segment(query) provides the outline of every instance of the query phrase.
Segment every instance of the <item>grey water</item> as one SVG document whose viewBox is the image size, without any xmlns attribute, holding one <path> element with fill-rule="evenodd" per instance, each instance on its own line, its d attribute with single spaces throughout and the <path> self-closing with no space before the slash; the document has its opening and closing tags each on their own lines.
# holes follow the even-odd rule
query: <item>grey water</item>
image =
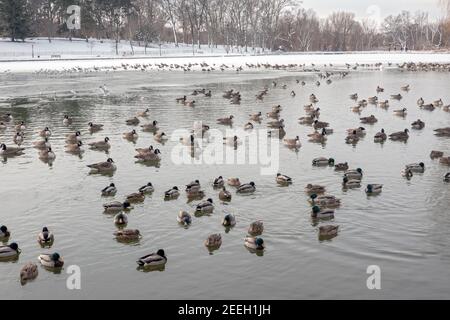
<svg viewBox="0 0 450 320">
<path fill-rule="evenodd" d="M 12 233 L 8 243 L 17 242 L 22 251 L 17 261 L 0 262 L 0 298 L 23 299 L 39 298 L 80 299 L 344 299 L 448 299 L 450 295 L 450 185 L 443 182 L 443 177 L 450 169 L 429 158 L 431 150 L 450 151 L 450 138 L 435 137 L 433 129 L 450 126 L 450 114 L 438 108 L 432 112 L 419 109 L 415 103 L 420 96 L 429 102 L 442 98 L 445 104 L 450 103 L 449 74 L 436 72 L 364 71 L 351 72 L 346 78 L 332 77 L 333 84 L 316 87 L 317 75 L 313 73 L 279 71 L 230 73 L 124 72 L 55 75 L 11 74 L 0 75 L 0 114 L 11 113 L 15 122 L 26 122 L 24 155 L 0 161 L 0 225 L 6 225 Z M 155 142 L 151 134 L 138 131 L 139 139 L 133 144 L 123 139 L 122 134 L 133 129 L 124 122 L 146 108 L 151 110 L 147 121 L 158 120 L 162 131 L 170 135 L 176 129 L 191 129 L 194 121 L 200 120 L 214 128 L 227 129 L 215 123 L 217 118 L 235 115 L 234 127 L 244 126 L 250 113 L 270 111 L 273 105 L 282 105 L 288 139 L 299 135 L 303 146 L 297 153 L 280 144 L 280 172 L 293 178 L 293 185 L 286 187 L 277 186 L 274 176 L 262 176 L 258 165 L 175 165 L 171 159 L 171 151 L 177 142 L 170 141 L 163 145 Z M 112 234 L 116 231 L 112 216 L 103 214 L 102 203 L 120 200 L 148 182 L 154 183 L 155 192 L 130 212 L 128 228 L 139 229 L 143 236 L 137 244 L 129 245 L 117 242 Z M 200 180 L 206 195 L 215 201 L 215 210 L 212 215 L 194 219 L 190 228 L 179 227 L 175 217 L 181 209 L 192 213 L 197 200 L 189 204 L 183 192 L 177 201 L 163 201 L 164 192 L 173 186 L 182 186 L 196 179 Z M 342 199 L 342 204 L 332 221 L 318 223 L 310 219 L 311 207 L 304 189 L 308 183 L 325 185 L 328 193 Z M 312 92 L 318 97 L 322 120 L 330 123 L 335 132 L 324 145 L 309 143 L 307 137 L 313 128 L 297 123 Z M 348 191 L 341 189 L 342 174 L 329 167 L 319 168 L 311 166 L 312 159 L 322 155 L 364 170 L 363 187 Z M 66 267 L 58 274 L 39 267 L 38 279 L 21 286 L 19 276 L 20 268 L 29 261 L 37 263 L 38 254 L 57 252 L 64 257 Z M 234 194 L 230 204 L 221 203 L 211 183 L 219 175 L 256 183 L 257 191 L 248 197 Z M 376 95 L 377 84 L 387 90 L 378 96 L 382 101 L 400 92 L 400 87 L 410 83 L 411 89 L 401 101 L 392 101 L 388 111 L 369 104 L 359 116 L 349 109 L 355 104 L 348 95 L 358 92 L 360 99 Z M 112 147 L 109 154 L 88 150 L 80 157 L 64 153 L 65 135 L 81 130 L 84 144 L 110 137 Z M 243 245 L 249 224 L 256 220 L 264 220 L 266 249 L 263 255 L 252 254 Z M 418 117 L 427 124 L 423 131 L 412 130 L 408 143 L 387 141 L 383 144 L 375 144 L 372 137 L 383 128 L 389 133 L 409 128 Z M 57 159 L 50 165 L 39 160 L 38 151 L 32 148 L 32 142 L 40 139 L 37 133 L 48 125 L 52 131 L 51 143 Z M 163 271 L 145 272 L 137 270 L 137 258 L 164 248 L 169 260 Z M 374 125 L 365 125 L 368 135 L 355 146 L 345 144 L 346 129 L 360 127 L 359 118 L 372 114 L 380 121 Z M 163 154 L 159 166 L 135 164 L 134 149 L 157 146 Z M 88 164 L 104 161 L 112 157 L 119 169 L 112 177 L 89 175 Z M 194 108 L 181 106 L 174 100 L 198 88 L 212 89 L 213 97 L 189 97 L 197 102 Z M 368 266 L 377 265 L 381 270 L 381 290 L 368 290 L 366 283 Z M 44 225 L 55 233 L 55 243 L 51 249 L 41 249 L 35 238 Z M 424 161 L 427 170 L 408 181 L 400 175 L 404 165 Z M 81 269 L 81 290 L 67 290 L 68 269 L 73 264 Z M 328 241 L 318 241 L 318 227 L 327 224 L 340 225 L 338 237 Z M 211 255 L 202 243 L 211 233 L 222 233 L 222 247 Z M 240 90 L 242 97 L 241 105 L 233 105 L 221 96 L 224 90 Z M 225 212 L 235 214 L 238 224 L 227 233 L 220 223 Z M 363 188 L 368 183 L 384 184 L 383 194 L 367 198 Z M 119 190 L 114 198 L 107 199 L 100 197 L 100 190 L 113 181 Z M 14 130 L 10 124 L 5 131 L 0 131 L 0 142 L 12 145 Z M 104 130 L 91 135 L 87 125 L 89 121 L 104 124 Z M 254 96 L 267 85 L 270 92 L 263 101 L 257 101 Z M 393 110 L 408 108 L 408 115 L 403 118 L 394 116 Z M 74 119 L 73 125 L 64 126 L 62 120 L 66 113 Z M 105 83 L 111 93 L 105 97 L 98 88 Z M 266 128 L 266 118 L 254 128 Z M 295 80 L 305 81 L 307 86 L 301 87 Z M 277 88 L 271 87 L 274 80 L 278 82 Z"/>
</svg>

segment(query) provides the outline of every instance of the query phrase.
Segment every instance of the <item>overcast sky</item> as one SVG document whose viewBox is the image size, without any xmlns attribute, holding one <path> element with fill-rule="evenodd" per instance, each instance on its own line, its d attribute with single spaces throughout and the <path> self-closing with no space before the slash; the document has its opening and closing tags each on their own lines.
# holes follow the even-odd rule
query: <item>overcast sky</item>
<svg viewBox="0 0 450 320">
<path fill-rule="evenodd" d="M 413 12 L 420 10 L 430 12 L 430 18 L 435 18 L 441 15 L 441 10 L 438 5 L 440 0 L 303 0 L 303 7 L 314 9 L 320 17 L 323 17 L 334 11 L 347 11 L 354 12 L 358 19 L 366 17 L 373 17 L 378 16 L 382 19 L 391 14 L 395 14 L 399 13 L 403 10 L 407 10 Z"/>
</svg>

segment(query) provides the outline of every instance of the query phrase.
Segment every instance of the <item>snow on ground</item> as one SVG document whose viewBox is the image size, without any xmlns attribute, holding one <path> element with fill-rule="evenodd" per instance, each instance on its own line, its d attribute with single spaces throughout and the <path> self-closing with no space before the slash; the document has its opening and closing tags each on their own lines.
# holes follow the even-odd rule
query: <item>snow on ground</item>
<svg viewBox="0 0 450 320">
<path fill-rule="evenodd" d="M 50 44 L 47 39 L 31 39 L 24 43 L 12 43 L 3 38 L 0 42 L 0 72 L 35 72 L 41 70 L 49 70 L 62 71 L 74 68 L 106 68 L 119 67 L 123 64 L 133 65 L 138 64 L 158 64 L 162 63 L 184 65 L 192 63 L 206 63 L 211 66 L 215 65 L 217 67 L 223 64 L 237 68 L 246 64 L 295 64 L 318 65 L 331 64 L 338 66 L 357 63 L 361 64 L 419 62 L 427 63 L 431 62 L 444 63 L 450 63 L 450 53 L 418 52 L 401 53 L 397 52 L 367 52 L 341 53 L 335 52 L 274 54 L 240 53 L 235 48 L 233 53 L 227 54 L 223 47 L 210 50 L 205 44 L 203 50 L 197 50 L 193 57 L 192 48 L 186 45 L 181 45 L 177 49 L 172 43 L 161 47 L 162 57 L 158 45 L 148 49 L 147 55 L 143 55 L 143 47 L 134 47 L 135 55 L 131 56 L 129 43 L 121 42 L 119 49 L 120 55 L 116 57 L 114 43 L 108 40 L 88 42 L 78 39 L 71 42 L 66 39 L 53 39 Z M 30 50 L 33 45 L 36 58 L 31 58 Z M 200 65 L 192 69 L 201 69 Z"/>
</svg>

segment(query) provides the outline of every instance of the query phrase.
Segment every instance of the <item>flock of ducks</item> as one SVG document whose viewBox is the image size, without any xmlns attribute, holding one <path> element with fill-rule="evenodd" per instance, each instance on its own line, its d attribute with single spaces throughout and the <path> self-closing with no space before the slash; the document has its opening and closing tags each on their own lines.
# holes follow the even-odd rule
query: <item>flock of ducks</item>
<svg viewBox="0 0 450 320">
<path fill-rule="evenodd" d="M 138 241 L 142 236 L 139 230 L 126 228 L 129 219 L 127 214 L 133 209 L 132 204 L 144 202 L 147 195 L 152 194 L 156 189 L 150 181 L 133 193 L 128 195 L 123 202 L 116 201 L 103 204 L 104 213 L 114 215 L 114 222 L 118 229 L 114 234 L 117 241 L 126 243 Z M 336 208 L 341 207 L 341 200 L 327 193 L 325 186 L 309 184 L 304 188 L 311 206 L 311 218 L 320 221 L 334 218 Z M 187 199 L 200 201 L 195 207 L 195 212 L 180 211 L 176 218 L 177 222 L 184 227 L 193 223 L 195 217 L 212 214 L 216 206 L 212 197 L 202 201 L 207 196 L 198 179 L 184 186 Z M 325 143 L 328 136 L 334 133 L 329 123 L 320 121 L 321 110 L 317 106 L 319 99 L 314 93 L 309 96 L 310 104 L 304 106 L 305 115 L 300 118 L 298 123 L 312 127 L 313 132 L 307 136 L 311 143 Z M 26 151 L 21 146 L 24 141 L 27 124 L 21 120 L 15 123 L 11 114 L 0 115 L 0 132 L 10 127 L 14 128 L 15 133 L 11 140 L 16 146 L 0 143 L 0 157 L 12 157 L 21 155 Z M 285 124 L 281 116 L 283 108 L 278 104 L 265 114 L 270 137 L 281 139 L 286 147 L 297 150 L 302 147 L 300 136 L 286 138 Z M 212 185 L 220 201 L 231 202 L 234 194 L 228 189 L 234 189 L 236 194 L 250 194 L 256 191 L 256 182 L 242 183 L 238 177 L 225 178 L 221 176 L 215 179 Z M 337 163 L 331 158 L 317 158 L 312 161 L 313 166 L 321 167 L 332 166 L 337 171 L 343 173 L 342 184 L 344 189 L 361 188 L 364 173 L 361 168 L 351 169 L 347 163 Z M 136 127 L 140 125 L 142 131 L 153 133 L 154 141 L 161 144 L 169 138 L 160 128 L 157 120 L 141 124 L 142 119 L 148 119 L 151 109 L 145 109 L 129 119 L 125 120 L 126 125 Z M 244 244 L 251 252 L 260 253 L 266 248 L 262 236 L 265 227 L 262 221 L 255 221 L 248 227 L 248 233 L 244 239 Z M 38 150 L 40 159 L 50 163 L 56 159 L 50 143 L 52 132 L 48 126 L 39 132 L 40 140 L 33 142 L 33 147 Z M 374 105 L 384 109 L 389 109 L 389 100 L 379 101 L 377 94 L 384 92 L 384 88 L 377 86 L 375 96 L 360 100 L 356 92 L 348 97 L 357 104 L 350 109 L 354 112 L 359 113 L 370 105 Z M 139 268 L 160 270 L 168 262 L 165 250 L 161 249 L 136 260 Z M 66 152 L 78 155 L 85 152 L 82 131 L 76 131 L 66 136 Z M 374 143 L 384 143 L 388 140 L 406 142 L 409 138 L 409 128 L 388 134 L 383 128 L 374 137 Z M 138 162 L 158 162 L 162 160 L 160 150 L 151 146 L 149 148 L 137 149 L 135 157 Z M 106 161 L 87 165 L 91 174 L 100 174 L 113 175 L 117 168 L 113 159 L 109 158 Z M 56 252 L 39 255 L 38 260 L 45 268 L 52 269 L 63 267 L 64 261 L 61 255 Z M 180 140 L 186 147 L 195 148 L 198 140 L 204 138 L 211 126 L 203 124 L 199 135 L 194 133 Z M 0 247 L 0 259 L 17 259 L 21 251 L 15 242 Z M 20 270 L 20 278 L 23 283 L 36 278 L 38 274 L 37 264 L 29 262 Z M 361 127 L 347 129 L 346 143 L 356 145 L 366 134 L 366 128 Z M 330 240 L 338 235 L 339 225 L 320 225 L 318 235 L 321 240 Z M 424 110 L 433 111 L 438 108 L 448 112 L 450 108 L 440 99 L 427 104 L 421 97 L 417 102 L 417 106 Z M 37 237 L 39 245 L 44 248 L 51 248 L 56 238 L 45 226 Z M 416 174 L 425 173 L 425 163 L 407 164 L 401 174 L 409 180 Z M 221 234 L 211 234 L 203 243 L 211 252 L 220 248 L 222 241 Z M 87 145 L 93 151 L 107 151 L 111 148 L 110 139 L 106 137 Z M 322 81 L 329 85 L 333 76 L 346 77 L 348 72 L 327 72 L 319 73 L 319 80 L 314 83 L 319 87 Z M 400 67 L 409 70 L 438 69 L 448 68 L 448 65 L 405 64 Z M 243 125 L 245 130 L 253 130 L 255 123 L 261 123 L 264 118 L 262 111 L 249 115 L 248 122 Z M 229 100 L 231 104 L 241 104 L 241 93 L 233 90 L 223 92 L 223 98 Z M 371 183 L 366 185 L 365 191 L 368 196 L 375 196 L 383 192 L 383 184 Z M 177 185 L 164 192 L 164 200 L 169 201 L 179 198 L 182 192 Z M 100 191 L 101 197 L 114 197 L 118 191 L 116 185 L 112 183 Z M 226 214 L 221 221 L 224 228 L 233 228 L 237 222 L 234 214 Z M 442 165 L 450 165 L 450 157 L 439 151 L 432 151 L 431 158 L 440 160 Z M 279 173 L 274 177 L 275 183 L 285 186 L 294 183 L 291 177 Z M 161 64 L 156 67 L 162 69 L 181 69 L 188 71 L 196 64 L 180 65 Z M 263 68 L 284 69 L 300 66 L 298 65 L 247 65 L 248 68 Z M 196 107 L 196 100 L 190 100 L 186 95 L 176 99 L 176 103 L 189 107 Z M 135 127 L 131 131 L 123 133 L 123 139 L 134 142 L 140 137 Z M 92 134 L 103 131 L 104 125 L 88 122 L 86 129 Z M 360 118 L 361 125 L 376 125 L 379 119 L 372 115 Z M 217 125 L 230 126 L 234 124 L 234 115 L 217 119 Z M 0 240 L 7 242 L 12 234 L 4 224 L 0 229 Z M 224 138 L 224 144 L 232 145 L 236 148 L 241 144 L 238 136 Z M 212 92 L 205 89 L 195 89 L 190 96 L 202 95 L 207 98 L 212 97 Z M 450 137 L 450 127 L 435 129 L 435 135 Z M 145 70 L 152 65 L 122 65 L 123 69 Z M 419 119 L 411 124 L 411 130 L 423 130 L 426 124 Z M 268 86 L 254 96 L 256 100 L 262 100 L 269 94 L 270 88 Z M 403 117 L 407 116 L 407 108 L 392 111 L 395 116 Z M 67 114 L 61 121 L 66 126 L 70 126 L 74 120 Z M 403 99 L 402 93 L 391 95 L 391 99 L 399 101 Z M 412 89 L 408 85 L 400 88 L 404 95 Z M 206 71 L 214 70 L 214 66 L 199 64 Z M 99 88 L 104 95 L 109 93 L 105 85 Z M 450 172 L 444 176 L 444 182 L 450 182 Z M 298 86 L 306 86 L 305 81 L 297 81 Z M 279 84 L 274 80 L 271 88 L 276 88 Z M 293 89 L 289 94 L 294 98 L 296 94 Z M 221 64 L 220 69 L 231 68 Z M 75 68 L 74 72 L 83 71 Z M 288 89 L 285 84 L 281 89 Z M 355 65 L 354 70 L 361 65 Z"/>
</svg>

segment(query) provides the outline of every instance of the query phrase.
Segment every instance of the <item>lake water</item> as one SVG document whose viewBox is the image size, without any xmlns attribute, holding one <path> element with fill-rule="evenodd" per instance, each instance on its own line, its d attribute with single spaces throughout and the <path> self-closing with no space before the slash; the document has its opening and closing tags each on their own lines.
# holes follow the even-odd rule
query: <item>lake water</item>
<svg viewBox="0 0 450 320">
<path fill-rule="evenodd" d="M 450 189 L 442 178 L 450 169 L 429 158 L 431 150 L 450 151 L 450 139 L 433 136 L 433 129 L 450 126 L 450 114 L 438 109 L 433 112 L 419 109 L 415 101 L 421 96 L 429 103 L 442 97 L 445 104 L 450 103 L 449 74 L 435 72 L 365 71 L 353 72 L 345 78 L 334 77 L 331 85 L 314 86 L 317 74 L 281 71 L 230 73 L 118 72 L 75 75 L 50 75 L 14 74 L 0 76 L 0 114 L 11 112 L 15 121 L 26 121 L 25 154 L 0 163 L 0 222 L 12 231 L 11 241 L 18 242 L 22 252 L 17 262 L 0 262 L 0 298 L 52 298 L 75 299 L 83 298 L 144 299 L 313 299 L 450 298 Z M 248 123 L 248 114 L 260 111 L 264 114 L 277 104 L 283 105 L 282 117 L 286 123 L 287 137 L 300 136 L 303 145 L 298 153 L 280 145 L 280 172 L 294 178 L 290 187 L 278 187 L 273 175 L 262 176 L 258 165 L 175 165 L 169 156 L 175 143 L 170 141 L 164 145 L 157 144 L 150 133 L 141 133 L 136 145 L 124 140 L 121 134 L 132 129 L 124 121 L 149 106 L 151 112 L 149 120 L 158 120 L 162 130 L 169 134 L 180 128 L 191 129 L 195 120 L 202 120 L 213 128 L 226 129 L 214 120 L 234 114 L 236 127 Z M 102 203 L 120 200 L 151 180 L 156 190 L 143 204 L 135 205 L 129 216 L 128 228 L 138 228 L 144 236 L 137 245 L 119 244 L 112 235 L 116 229 L 112 216 L 103 214 Z M 349 110 L 355 104 L 348 95 L 358 92 L 360 99 L 376 95 L 377 84 L 387 89 L 379 98 L 384 101 L 406 84 L 412 85 L 401 102 L 392 101 L 389 111 L 369 105 L 360 116 L 376 115 L 379 123 L 367 126 L 367 136 L 355 147 L 345 144 L 346 129 L 360 126 L 359 115 Z M 164 191 L 175 185 L 180 187 L 199 178 L 207 196 L 215 200 L 215 213 L 208 217 L 195 218 L 188 229 L 179 226 L 175 218 L 180 210 L 192 211 L 196 202 L 188 203 L 184 191 L 178 200 L 167 202 L 163 200 Z M 89 175 L 87 164 L 105 161 L 108 155 L 87 149 L 81 158 L 64 152 L 65 135 L 81 129 L 84 144 L 109 136 L 112 146 L 109 156 L 115 160 L 118 170 L 113 177 Z M 311 208 L 304 190 L 308 183 L 323 184 L 329 193 L 343 200 L 332 222 L 313 223 L 310 217 Z M 297 124 L 311 93 L 316 93 L 322 113 L 320 120 L 330 122 L 335 132 L 324 146 L 307 142 L 306 136 L 313 129 Z M 19 280 L 19 271 L 27 261 L 37 262 L 39 253 L 56 251 L 63 255 L 66 264 L 61 273 L 55 274 L 39 267 L 39 278 L 22 287 Z M 311 161 L 318 156 L 333 157 L 338 162 L 348 162 L 351 168 L 362 168 L 365 172 L 362 189 L 342 191 L 342 174 L 330 168 L 312 168 Z M 218 175 L 240 178 L 242 182 L 255 181 L 258 192 L 248 196 L 234 195 L 230 204 L 222 204 L 211 184 Z M 249 224 L 256 220 L 264 220 L 266 249 L 262 257 L 251 253 L 243 245 Z M 57 156 L 52 166 L 42 162 L 30 144 L 38 139 L 38 132 L 48 125 L 52 130 L 51 144 Z M 419 118 L 427 123 L 423 131 L 412 130 L 408 143 L 388 141 L 382 145 L 373 143 L 373 137 L 382 127 L 389 133 L 406 129 Z M 164 248 L 169 261 L 163 272 L 142 272 L 137 270 L 137 258 Z M 163 158 L 159 167 L 135 164 L 134 149 L 151 145 L 159 147 Z M 176 103 L 174 99 L 198 88 L 212 90 L 213 98 L 196 97 L 197 107 L 189 108 Z M 81 290 L 66 289 L 67 271 L 70 264 L 81 267 Z M 56 235 L 52 249 L 41 249 L 35 238 L 43 226 L 48 226 Z M 367 290 L 367 270 L 371 264 L 381 267 L 381 290 Z M 427 171 L 409 181 L 400 175 L 404 165 L 424 161 Z M 330 241 L 318 241 L 318 226 L 331 223 L 340 226 L 339 235 Z M 211 255 L 202 243 L 211 233 L 222 233 L 222 247 Z M 225 211 L 236 214 L 237 224 L 228 234 L 220 224 Z M 242 93 L 242 103 L 234 106 L 221 96 L 224 91 L 233 88 Z M 385 184 L 381 196 L 367 198 L 363 187 L 369 183 Z M 113 181 L 119 189 L 115 199 L 100 198 L 100 190 Z M 90 135 L 86 127 L 89 121 L 106 125 L 103 131 Z M 13 129 L 9 127 L 0 136 L 0 141 L 12 144 Z M 262 101 L 256 101 L 255 96 L 266 85 L 270 87 L 268 96 Z M 393 116 L 393 110 L 408 107 L 408 115 L 404 118 Z M 74 123 L 68 128 L 61 123 L 65 113 L 73 117 Z M 100 95 L 98 87 L 104 84 L 111 90 L 107 97 Z M 296 79 L 307 81 L 305 88 L 296 83 Z M 267 128 L 266 119 L 255 128 Z M 297 92 L 295 99 L 289 95 L 291 89 Z M 271 86 L 273 79 L 279 83 L 276 89 Z"/>
</svg>

